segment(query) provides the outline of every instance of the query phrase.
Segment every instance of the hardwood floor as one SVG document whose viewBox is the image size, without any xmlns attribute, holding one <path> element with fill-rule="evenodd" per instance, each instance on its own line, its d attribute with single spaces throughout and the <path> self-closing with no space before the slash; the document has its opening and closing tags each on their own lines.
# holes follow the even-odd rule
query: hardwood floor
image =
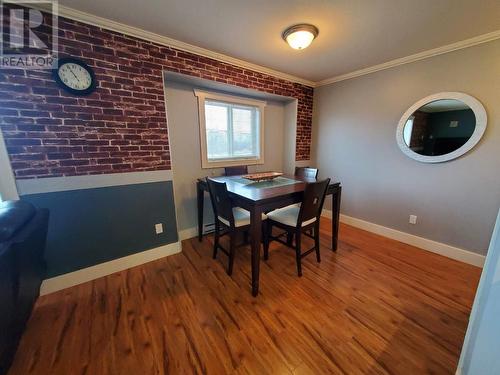
<svg viewBox="0 0 500 375">
<path fill-rule="evenodd" d="M 296 277 L 294 253 L 278 244 L 271 245 L 270 260 L 261 267 L 261 293 L 256 299 L 250 295 L 250 253 L 248 248 L 239 248 L 232 278 L 225 274 L 227 258 L 221 253 L 216 261 L 211 258 L 212 237 L 206 237 L 201 244 L 195 239 L 184 241 L 182 253 L 40 298 L 28 326 L 9 375 L 44 374 L 192 374 L 197 373 L 222 374 L 453 374 L 456 367 L 476 287 L 479 279 L 480 269 L 345 225 L 341 226 L 338 253 L 329 250 L 329 220 L 322 221 L 322 264 L 317 264 L 313 253 L 303 260 L 303 278 Z"/>
</svg>

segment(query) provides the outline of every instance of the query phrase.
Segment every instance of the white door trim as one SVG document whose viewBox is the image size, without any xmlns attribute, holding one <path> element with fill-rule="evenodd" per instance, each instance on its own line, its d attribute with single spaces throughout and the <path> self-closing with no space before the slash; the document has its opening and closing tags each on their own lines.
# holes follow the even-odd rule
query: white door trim
<svg viewBox="0 0 500 375">
<path fill-rule="evenodd" d="M 0 131 L 0 192 L 0 200 L 19 200 L 19 196 L 17 190 L 15 179 L 11 166 L 9 157 L 7 151 L 2 132 Z"/>
</svg>

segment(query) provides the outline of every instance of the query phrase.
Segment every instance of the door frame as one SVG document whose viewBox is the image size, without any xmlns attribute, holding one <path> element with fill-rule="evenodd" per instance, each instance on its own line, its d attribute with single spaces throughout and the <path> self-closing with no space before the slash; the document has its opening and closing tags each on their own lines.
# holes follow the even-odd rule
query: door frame
<svg viewBox="0 0 500 375">
<path fill-rule="evenodd" d="M 0 173 L 2 178 L 0 180 L 0 201 L 5 200 L 19 200 L 19 197 L 16 185 L 15 180 L 14 174 L 12 170 L 9 157 L 1 129 L 0 132 Z"/>
</svg>

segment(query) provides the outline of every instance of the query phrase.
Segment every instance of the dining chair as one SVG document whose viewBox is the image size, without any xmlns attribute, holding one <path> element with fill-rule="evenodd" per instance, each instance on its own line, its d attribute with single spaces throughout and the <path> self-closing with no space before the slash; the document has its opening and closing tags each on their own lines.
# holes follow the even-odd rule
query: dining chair
<svg viewBox="0 0 500 375">
<path fill-rule="evenodd" d="M 305 178 L 312 178 L 317 179 L 318 174 L 319 170 L 315 168 L 305 167 L 295 167 L 295 176 Z M 293 239 L 293 235 L 289 234 L 287 238 L 288 243 L 290 243 Z M 311 228 L 309 232 L 310 235 L 314 234 L 313 233 L 313 229 Z M 300 206 L 300 203 L 294 205 L 299 206 Z"/>
<path fill-rule="evenodd" d="M 264 238 L 264 259 L 268 261 L 269 255 L 269 245 L 271 241 L 277 241 L 291 248 L 295 249 L 298 277 L 302 276 L 302 268 L 301 259 L 315 250 L 317 262 L 321 262 L 320 251 L 319 227 L 321 214 L 330 178 L 319 182 L 307 183 L 305 189 L 302 203 L 298 206 L 294 205 L 275 210 L 267 214 L 266 231 Z M 295 246 L 291 242 L 281 240 L 281 236 L 273 237 L 272 230 L 275 226 L 286 231 L 286 233 L 295 237 Z M 314 239 L 314 247 L 302 253 L 302 236 L 304 235 Z M 314 227 L 313 235 L 307 233 Z"/>
<path fill-rule="evenodd" d="M 236 247 L 236 233 L 243 233 L 246 239 L 250 228 L 250 212 L 240 207 L 234 207 L 233 203 L 228 193 L 226 183 L 216 181 L 207 177 L 206 179 L 211 200 L 215 219 L 214 243 L 213 252 L 213 259 L 216 259 L 217 253 L 219 249 L 228 256 L 229 260 L 227 271 L 228 276 L 232 274 Z M 220 245 L 220 238 L 225 235 L 229 235 L 229 249 L 226 249 Z M 262 221 L 267 219 L 266 215 L 262 214 Z M 245 240 L 245 244 L 248 242 Z"/>
<path fill-rule="evenodd" d="M 232 176 L 243 175 L 248 174 L 248 168 L 245 164 L 241 166 L 225 167 L 225 176 Z"/>
<path fill-rule="evenodd" d="M 295 170 L 295 176 L 299 177 L 312 178 L 316 179 L 318 174 L 318 169 L 314 168 L 306 167 L 296 167 Z"/>
</svg>

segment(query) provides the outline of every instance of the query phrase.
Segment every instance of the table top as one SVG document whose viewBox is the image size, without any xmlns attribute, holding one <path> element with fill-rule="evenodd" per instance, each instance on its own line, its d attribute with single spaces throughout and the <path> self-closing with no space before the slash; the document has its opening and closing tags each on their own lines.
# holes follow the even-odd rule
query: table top
<svg viewBox="0 0 500 375">
<path fill-rule="evenodd" d="M 254 202 L 258 202 L 303 192 L 307 182 L 316 182 L 316 179 L 312 178 L 303 178 L 295 176 L 283 175 L 274 181 L 260 182 L 253 182 L 245 179 L 241 176 L 224 176 L 210 177 L 213 179 L 220 182 L 226 182 L 228 192 L 239 196 Z M 331 182 L 329 186 L 337 186 L 341 184 L 338 182 Z"/>
</svg>

